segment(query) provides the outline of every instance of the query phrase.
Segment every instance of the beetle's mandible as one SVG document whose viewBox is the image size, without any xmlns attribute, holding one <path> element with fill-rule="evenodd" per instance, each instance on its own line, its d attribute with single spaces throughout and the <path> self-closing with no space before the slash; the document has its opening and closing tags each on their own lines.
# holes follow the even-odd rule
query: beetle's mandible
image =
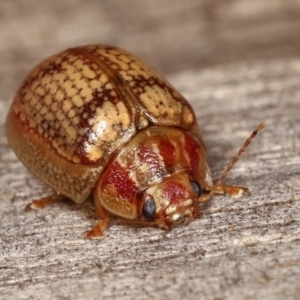
<svg viewBox="0 0 300 300">
<path fill-rule="evenodd" d="M 199 218 L 200 213 L 198 203 L 208 201 L 216 193 L 228 193 L 233 196 L 238 196 L 249 190 L 243 187 L 223 185 L 223 181 L 232 166 L 259 130 L 263 128 L 263 123 L 252 133 L 217 183 L 213 184 L 206 156 L 206 148 L 193 109 L 185 99 L 169 82 L 136 56 L 119 48 L 101 45 L 89 45 L 69 49 L 45 59 L 28 74 L 17 92 L 6 120 L 6 133 L 9 144 L 23 164 L 37 177 L 56 192 L 51 196 L 34 201 L 26 207 L 39 209 L 52 202 L 66 197 L 80 204 L 92 193 L 99 221 L 87 234 L 87 238 L 101 238 L 112 214 L 118 216 L 130 224 L 155 225 L 168 230 L 174 224 Z"/>
</svg>

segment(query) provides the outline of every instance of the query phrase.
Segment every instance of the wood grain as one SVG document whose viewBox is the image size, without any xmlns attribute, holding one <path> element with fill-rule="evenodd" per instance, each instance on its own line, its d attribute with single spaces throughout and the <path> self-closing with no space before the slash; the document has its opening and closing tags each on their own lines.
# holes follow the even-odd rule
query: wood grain
<svg viewBox="0 0 300 300">
<path fill-rule="evenodd" d="M 250 9 L 244 1 L 225 1 L 226 5 L 215 1 L 187 1 L 183 6 L 167 3 L 156 10 L 157 1 L 144 1 L 148 18 L 138 22 L 134 18 L 139 18 L 132 12 L 128 15 L 133 18 L 131 23 L 121 18 L 126 10 L 119 1 L 90 1 L 85 13 L 90 13 L 90 22 L 82 30 L 89 34 L 84 42 L 94 42 L 97 7 L 105 8 L 123 27 L 124 35 L 118 44 L 121 35 L 107 18 L 101 19 L 98 24 L 111 24 L 104 30 L 112 32 L 111 42 L 132 50 L 138 49 L 142 41 L 141 50 L 146 60 L 164 70 L 174 71 L 168 78 L 189 100 L 195 109 L 208 148 L 209 162 L 216 180 L 241 145 L 255 127 L 263 120 L 267 126 L 254 140 L 229 175 L 225 182 L 250 187 L 252 194 L 238 199 L 222 196 L 214 197 L 213 201 L 202 207 L 203 217 L 187 226 L 179 226 L 168 232 L 155 228 L 126 227 L 115 224 L 108 229 L 103 241 L 87 241 L 82 238 L 96 221 L 93 203 L 88 201 L 81 205 L 66 201 L 37 212 L 24 212 L 24 206 L 32 199 L 46 195 L 51 191 L 26 171 L 9 148 L 5 139 L 3 124 L 13 90 L 1 90 L 0 98 L 0 299 L 284 299 L 296 299 L 299 294 L 300 264 L 300 125 L 299 104 L 300 60 L 293 51 L 298 47 L 289 37 L 297 33 L 289 31 L 297 20 L 286 15 L 297 16 L 298 1 L 275 1 L 274 8 L 259 7 L 258 1 L 251 1 Z M 0 35 L 0 54 L 11 49 L 12 56 L 6 59 L 0 55 L 3 67 L 0 72 L 1 86 L 4 79 L 13 82 L 20 80 L 34 60 L 79 41 L 75 36 L 78 26 L 69 20 L 76 15 L 84 24 L 79 8 L 62 13 L 61 9 L 70 7 L 68 1 L 53 1 L 53 4 L 40 4 L 36 9 L 40 14 L 46 6 L 45 17 L 56 11 L 56 20 L 38 20 L 38 13 L 33 16 L 37 35 L 42 38 L 23 39 L 23 43 L 15 36 L 11 42 L 2 32 L 10 32 L 7 23 Z M 226 23 L 231 29 L 224 49 L 240 47 L 231 57 L 226 54 L 211 64 L 201 64 L 195 57 L 200 54 L 189 44 L 186 53 L 194 53 L 192 57 L 171 68 L 164 62 L 161 49 L 153 42 L 159 53 L 152 57 L 152 63 L 147 57 L 154 51 L 152 43 L 155 31 L 167 31 L 179 16 L 188 22 L 176 27 L 184 32 L 185 25 L 198 27 L 196 7 L 205 7 L 214 2 L 215 8 L 207 12 L 211 26 Z M 252 56 L 237 54 L 251 52 L 259 41 L 253 37 L 248 45 L 241 46 L 247 38 L 242 31 L 252 36 L 251 28 L 275 30 L 270 24 L 271 20 L 278 25 L 278 35 L 271 35 L 265 45 Z M 0 19 L 3 25 L 13 15 L 13 23 L 24 12 L 20 22 L 25 22 L 30 14 L 24 7 L 26 1 L 20 1 L 16 9 L 2 0 L 6 20 Z M 50 41 L 56 41 L 52 46 L 45 34 L 48 23 L 64 23 L 62 36 L 57 35 L 58 29 Z M 132 24 L 146 24 L 150 20 L 157 20 L 157 29 L 145 25 L 139 31 L 149 35 L 149 43 L 141 37 L 128 36 L 139 30 Z M 215 51 L 223 52 L 216 45 L 223 45 L 224 39 L 218 40 L 213 35 L 226 36 L 226 28 L 216 30 L 211 37 Z M 176 58 L 185 47 L 180 42 L 178 49 L 169 41 L 175 52 L 169 58 L 176 65 Z M 141 10 L 142 5 L 130 0 L 137 10 Z M 24 55 L 15 60 L 21 50 L 27 49 Z M 241 35 L 234 36 L 234 23 Z M 196 46 L 204 51 L 204 46 L 195 40 Z M 28 1 L 33 8 L 38 1 Z M 278 46 L 278 51 L 272 48 L 273 42 Z M 169 34 L 177 35 L 176 28 Z M 260 18 L 260 25 L 253 24 Z M 281 6 L 281 14 L 275 8 Z M 8 69 L 8 78 L 3 74 Z M 93 30 L 86 30 L 92 24 Z"/>
<path fill-rule="evenodd" d="M 196 69 L 225 63 L 265 58 L 290 57 L 297 56 L 300 51 L 300 0 L 273 0 L 271 5 L 260 0 L 187 0 L 183 1 L 165 0 L 128 0 L 124 1 L 116 0 L 107 1 L 103 0 L 74 0 L 70 1 L 64 0 L 41 1 L 37 0 L 20 0 L 10 1 L 0 0 L 0 98 L 9 99 L 29 70 L 43 58 L 70 47 L 92 43 L 99 43 L 117 45 L 138 54 L 164 74 L 169 74 L 185 69 Z"/>
</svg>

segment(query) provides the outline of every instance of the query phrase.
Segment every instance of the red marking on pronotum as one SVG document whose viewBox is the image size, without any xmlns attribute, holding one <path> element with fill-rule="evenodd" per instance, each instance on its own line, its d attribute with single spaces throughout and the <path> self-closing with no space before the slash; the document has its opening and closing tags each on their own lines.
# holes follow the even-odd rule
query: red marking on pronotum
<svg viewBox="0 0 300 300">
<path fill-rule="evenodd" d="M 166 185 L 163 190 L 163 198 L 172 202 L 178 199 L 182 200 L 184 198 L 185 192 L 185 188 L 181 183 L 175 182 L 169 181 L 171 182 L 167 182 Z"/>
<path fill-rule="evenodd" d="M 117 162 L 116 162 L 109 168 L 108 172 L 103 179 L 103 185 L 105 185 L 112 184 L 120 195 L 130 203 L 134 201 L 138 188 L 135 183 L 129 176 L 129 171 L 121 167 L 121 165 Z"/>
<path fill-rule="evenodd" d="M 194 174 L 198 174 L 199 170 L 199 151 L 200 147 L 199 145 L 190 135 L 186 134 L 185 135 L 185 142 L 184 147 L 188 155 L 190 166 L 193 171 Z"/>
<path fill-rule="evenodd" d="M 168 140 L 161 140 L 158 146 L 159 148 L 160 153 L 163 158 L 164 162 L 167 167 L 174 165 L 176 161 L 175 160 L 175 148 L 172 143 Z"/>
<path fill-rule="evenodd" d="M 138 150 L 137 154 L 139 159 L 141 163 L 145 163 L 147 164 L 147 168 L 149 171 L 150 172 L 160 173 L 162 170 L 162 166 L 160 160 L 158 156 L 152 148 L 148 146 L 141 144 L 140 143 L 137 150 Z"/>
</svg>

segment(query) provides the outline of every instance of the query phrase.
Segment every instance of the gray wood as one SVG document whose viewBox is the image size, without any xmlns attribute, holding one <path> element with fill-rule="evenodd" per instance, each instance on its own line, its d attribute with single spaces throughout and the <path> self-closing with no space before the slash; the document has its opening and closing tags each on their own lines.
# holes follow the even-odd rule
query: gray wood
<svg viewBox="0 0 300 300">
<path fill-rule="evenodd" d="M 117 45 L 138 54 L 163 73 L 173 73 L 185 69 L 194 69 L 231 62 L 265 58 L 290 57 L 297 56 L 300 51 L 299 35 L 300 31 L 300 0 L 273 0 L 271 5 L 268 1 L 254 0 L 187 0 L 183 1 L 165 0 L 125 0 L 84 0 L 54 0 L 50 1 L 30 0 L 0 0 L 0 98 L 9 98 L 27 72 L 42 59 L 54 53 L 69 47 L 90 43 L 99 43 Z"/>
<path fill-rule="evenodd" d="M 298 45 L 293 41 L 297 31 L 289 30 L 298 23 L 298 1 L 274 1 L 274 7 L 259 6 L 260 1 L 252 1 L 249 7 L 245 1 L 228 1 L 224 5 L 215 0 L 210 12 L 211 19 L 199 25 L 195 8 L 209 6 L 205 1 L 185 1 L 185 5 L 171 5 L 169 0 L 156 11 L 157 1 L 145 1 L 146 11 L 139 16 L 117 1 L 89 1 L 90 8 L 76 8 L 59 13 L 59 8 L 71 8 L 70 1 L 56 1 L 48 5 L 35 1 L 19 1 L 15 8 L 6 1 L 1 1 L 0 34 L 1 87 L 0 104 L 0 299 L 297 299 L 299 294 L 300 264 L 300 200 L 300 126 L 299 105 L 300 59 L 295 55 Z M 3 125 L 9 102 L 18 83 L 35 60 L 83 40 L 82 35 L 87 34 L 85 42 L 96 41 L 95 25 L 98 21 L 99 25 L 107 25 L 99 34 L 102 42 L 120 45 L 131 50 L 141 47 L 140 54 L 163 70 L 175 72 L 167 77 L 189 100 L 195 109 L 208 149 L 209 162 L 216 180 L 241 145 L 255 127 L 263 120 L 267 127 L 258 135 L 226 179 L 227 183 L 247 186 L 251 189 L 252 195 L 236 199 L 225 196 L 217 196 L 208 204 L 202 206 L 203 216 L 187 226 L 179 226 L 168 232 L 155 228 L 127 227 L 114 224 L 107 230 L 103 241 L 87 241 L 82 238 L 97 220 L 92 202 L 88 201 L 81 205 L 66 201 L 37 212 L 25 212 L 24 207 L 31 199 L 50 194 L 50 190 L 28 173 L 9 148 L 5 139 Z M 194 55 L 171 68 L 163 64 L 163 51 L 156 45 L 165 35 L 153 39 L 155 32 L 170 29 L 180 17 L 180 10 L 188 23 L 173 27 L 172 34 L 177 35 L 176 28 L 184 34 L 194 27 L 227 25 L 226 29 L 212 33 L 211 40 L 215 53 L 223 53 L 215 47 L 225 39 L 227 54 L 212 63 L 199 63 L 197 49 L 205 50 L 205 45 L 195 40 L 195 48 L 190 44 L 185 51 Z M 264 36 L 277 29 L 278 35 L 271 35 L 255 54 L 243 57 L 242 53 L 250 53 Z M 169 61 L 176 65 L 176 57 L 185 48 L 180 40 L 178 49 L 175 42 L 169 40 L 176 54 L 170 54 Z M 145 16 L 157 21 L 158 26 L 153 29 L 146 26 Z M 42 22 L 29 8 L 35 6 L 37 11 L 50 19 Z M 118 43 L 121 33 L 117 31 L 117 25 L 111 22 L 112 17 L 123 26 L 124 35 Z M 79 39 L 74 33 L 79 30 L 80 20 L 91 20 L 79 33 Z M 14 32 L 16 26 L 26 33 L 36 33 L 33 38 Z M 253 39 L 243 49 L 243 32 Z M 97 20 L 100 6 L 108 15 Z M 132 37 L 129 33 L 147 33 L 149 41 L 144 36 Z M 141 11 L 141 5 L 132 0 L 126 1 Z M 46 30 L 51 21 L 56 33 Z M 146 58 L 155 50 L 159 52 L 150 60 Z M 63 25 L 61 36 L 58 35 L 58 25 Z M 127 18 L 132 17 L 132 23 L 125 22 L 125 11 Z M 262 31 L 262 36 L 256 39 L 254 33 Z M 236 27 L 233 20 L 234 11 L 237 16 Z M 137 24 L 145 24 L 138 32 Z M 49 16 L 57 11 L 53 21 Z M 77 15 L 76 23 L 69 21 Z M 33 18 L 33 26 L 29 21 L 29 15 Z M 238 33 L 234 34 L 233 27 L 238 28 Z M 157 49 L 151 49 L 152 41 Z M 271 50 L 276 43 L 279 48 Z M 245 18 L 250 25 L 245 27 Z M 279 8 L 287 14 L 279 13 Z M 83 17 L 83 12 L 91 17 Z M 261 23 L 255 24 L 260 17 Z M 238 45 L 239 50 L 232 51 Z"/>
</svg>

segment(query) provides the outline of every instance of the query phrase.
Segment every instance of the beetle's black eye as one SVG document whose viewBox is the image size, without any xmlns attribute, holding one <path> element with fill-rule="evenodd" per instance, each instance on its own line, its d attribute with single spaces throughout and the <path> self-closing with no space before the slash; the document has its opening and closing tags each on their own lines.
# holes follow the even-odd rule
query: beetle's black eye
<svg viewBox="0 0 300 300">
<path fill-rule="evenodd" d="M 145 202 L 145 203 L 142 210 L 142 213 L 144 217 L 150 220 L 154 220 L 155 219 L 156 211 L 156 205 L 154 200 L 152 199 L 150 199 Z"/>
<path fill-rule="evenodd" d="M 201 187 L 198 182 L 194 181 L 191 181 L 191 184 L 192 188 L 196 194 L 198 198 L 201 194 L 202 192 L 202 191 Z"/>
</svg>

